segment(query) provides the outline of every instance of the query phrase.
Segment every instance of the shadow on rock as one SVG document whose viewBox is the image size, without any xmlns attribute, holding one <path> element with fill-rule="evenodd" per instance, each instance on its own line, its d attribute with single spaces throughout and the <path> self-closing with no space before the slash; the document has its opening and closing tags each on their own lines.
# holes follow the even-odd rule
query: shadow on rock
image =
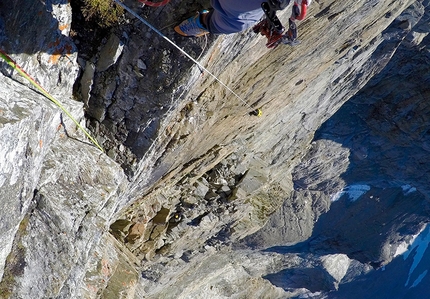
<svg viewBox="0 0 430 299">
<path fill-rule="evenodd" d="M 377 268 L 391 260 L 397 248 L 396 244 L 403 242 L 407 236 L 415 234 L 422 228 L 422 224 L 428 221 L 429 207 L 427 202 L 421 194 L 404 195 L 401 188 L 384 189 L 380 188 L 373 188 L 355 202 L 346 197 L 332 204 L 330 211 L 322 215 L 316 224 L 313 235 L 309 242 L 310 251 L 321 255 L 325 254 L 342 253 L 346 254 L 351 258 L 364 263 L 368 263 Z"/>
<path fill-rule="evenodd" d="M 281 288 L 286 289 L 298 289 L 305 288 L 312 292 L 329 291 L 333 289 L 333 286 L 329 282 L 327 278 L 327 273 L 319 268 L 297 268 L 293 269 L 289 269 L 283 270 L 277 273 L 267 275 L 262 277 L 268 280 L 274 285 Z"/>
<path fill-rule="evenodd" d="M 310 245 L 313 251 L 346 253 L 349 257 L 378 267 L 390 261 L 399 243 L 409 236 L 417 233 L 429 219 L 430 213 L 428 180 L 430 180 L 430 164 L 428 160 L 430 140 L 430 105 L 427 100 L 430 96 L 430 58 L 429 51 L 430 37 L 425 38 L 418 46 L 413 34 L 409 34 L 397 49 L 395 55 L 380 74 L 371 79 L 363 90 L 349 101 L 317 131 L 315 140 L 322 142 L 329 139 L 350 150 L 348 169 L 340 176 L 345 184 L 342 190 L 331 196 L 332 204 L 329 212 L 321 216 L 315 227 Z"/>
<path fill-rule="evenodd" d="M 10 54 L 18 54 L 23 53 L 31 55 L 40 52 L 52 55 L 52 62 L 55 63 L 60 56 L 67 56 L 77 51 L 74 44 L 67 34 L 63 34 L 62 30 L 70 31 L 70 28 L 63 27 L 68 22 L 64 19 L 64 24 L 59 24 L 58 19 L 69 17 L 65 14 L 57 19 L 53 17 L 53 10 L 58 6 L 69 3 L 67 0 L 52 0 L 45 3 L 38 1 L 29 1 L 24 7 L 20 1 L 4 2 L 0 3 L 0 40 L 2 50 Z"/>
<path fill-rule="evenodd" d="M 191 75 L 189 71 L 193 64 L 189 59 L 154 31 L 126 12 L 125 16 L 128 21 L 112 29 L 100 45 L 101 51 L 92 55 L 81 56 L 85 61 L 86 69 L 77 89 L 82 91 L 83 102 L 87 105 L 86 113 L 91 128 L 102 140 L 103 145 L 109 155 L 126 169 L 128 174 L 132 176 L 134 167 L 145 156 L 160 134 L 163 121 L 173 108 L 177 107 L 182 95 L 187 91 L 187 85 Z M 170 1 L 168 5 L 157 8 L 147 6 L 142 7 L 138 1 L 124 1 L 124 3 L 191 56 L 197 59 L 207 51 L 215 37 L 184 38 L 174 32 L 173 26 L 209 4 L 192 1 Z M 173 143 L 183 136 L 175 136 L 172 131 Z M 176 119 L 178 123 L 182 121 L 181 116 Z M 101 55 L 105 52 L 113 52 L 108 55 Z"/>
</svg>

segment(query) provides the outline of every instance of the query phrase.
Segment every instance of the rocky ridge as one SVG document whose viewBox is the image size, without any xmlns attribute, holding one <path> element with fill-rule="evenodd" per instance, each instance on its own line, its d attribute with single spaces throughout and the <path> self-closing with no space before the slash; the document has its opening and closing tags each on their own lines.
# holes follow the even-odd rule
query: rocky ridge
<svg viewBox="0 0 430 299">
<path fill-rule="evenodd" d="M 301 296 L 342 298 L 342 294 L 357 294 L 363 277 L 378 281 L 369 290 L 378 297 L 389 275 L 407 273 L 406 288 L 392 287 L 392 294 L 416 297 L 426 292 L 424 260 L 416 266 L 412 261 L 427 240 L 428 204 L 426 161 L 427 146 L 428 50 L 428 1 L 373 1 L 349 2 L 325 1 L 312 6 L 309 18 L 299 26 L 303 44 L 295 48 L 281 47 L 270 52 L 264 48 L 264 41 L 249 32 L 215 38 L 205 50 L 203 40 L 187 40 L 167 34 L 196 56 L 203 51 L 202 62 L 251 104 L 263 108 L 263 118 L 249 117 L 249 108 L 198 70 L 163 43 L 150 31 L 131 19 L 108 35 L 96 56 L 78 58 L 73 42 L 68 36 L 72 16 L 67 0 L 33 4 L 28 10 L 1 10 L 1 46 L 54 96 L 61 98 L 76 118 L 83 119 L 84 106 L 89 125 L 107 151 L 107 156 L 88 144 L 68 119 L 63 118 L 57 108 L 31 89 L 7 65 L 2 65 L 1 125 L 2 155 L 0 192 L 5 208 L 2 212 L 0 292 L 2 297 L 23 298 L 55 297 L 60 298 L 284 298 Z M 186 14 L 185 5 L 172 2 L 170 6 L 150 14 L 135 3 L 126 3 L 163 28 L 173 21 L 171 10 L 177 9 L 176 19 Z M 31 38 L 18 39 L 15 23 L 32 24 Z M 82 103 L 71 99 L 78 68 L 80 73 Z M 401 152 L 408 152 L 408 159 L 402 158 Z"/>
</svg>

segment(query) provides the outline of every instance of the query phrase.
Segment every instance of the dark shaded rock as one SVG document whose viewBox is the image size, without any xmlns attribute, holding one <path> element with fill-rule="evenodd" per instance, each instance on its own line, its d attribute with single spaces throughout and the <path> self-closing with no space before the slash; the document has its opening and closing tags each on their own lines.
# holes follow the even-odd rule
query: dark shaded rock
<svg viewBox="0 0 430 299">
<path fill-rule="evenodd" d="M 164 224 L 168 222 L 168 218 L 170 214 L 170 210 L 166 208 L 162 207 L 160 211 L 158 211 L 154 218 L 152 220 L 154 224 Z"/>
<path fill-rule="evenodd" d="M 299 289 L 303 288 L 307 289 L 313 293 L 320 292 L 327 292 L 333 290 L 333 286 L 326 280 L 327 273 L 321 269 L 317 268 L 305 268 L 301 269 L 293 269 L 283 270 L 277 273 L 264 276 L 264 278 L 268 280 L 273 284 L 286 290 L 291 289 Z"/>
</svg>

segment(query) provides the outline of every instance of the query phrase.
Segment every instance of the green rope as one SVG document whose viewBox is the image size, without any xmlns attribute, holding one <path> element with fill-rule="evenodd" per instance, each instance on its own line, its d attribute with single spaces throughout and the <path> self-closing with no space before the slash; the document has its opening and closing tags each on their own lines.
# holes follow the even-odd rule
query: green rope
<svg viewBox="0 0 430 299">
<path fill-rule="evenodd" d="M 0 55 L 6 63 L 16 70 L 35 87 L 46 97 L 61 109 L 93 143 L 95 145 L 103 152 L 103 148 L 99 144 L 79 123 L 67 110 L 62 104 L 51 95 L 30 76 L 18 65 L 5 53 L 0 49 Z"/>
</svg>

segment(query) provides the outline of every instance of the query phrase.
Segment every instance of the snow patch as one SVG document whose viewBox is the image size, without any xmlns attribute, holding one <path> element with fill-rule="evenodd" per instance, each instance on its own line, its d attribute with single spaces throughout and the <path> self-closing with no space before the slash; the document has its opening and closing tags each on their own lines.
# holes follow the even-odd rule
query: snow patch
<svg viewBox="0 0 430 299">
<path fill-rule="evenodd" d="M 400 243 L 400 245 L 398 246 L 394 255 L 394 257 L 404 254 L 408 249 L 409 245 L 413 242 L 418 235 L 415 235 L 409 243 L 405 242 Z"/>
<path fill-rule="evenodd" d="M 417 234 L 413 235 L 412 236 L 410 240 L 408 242 L 404 241 L 398 245 L 398 246 L 394 255 L 394 257 L 396 257 L 400 255 L 404 255 L 404 260 L 406 260 L 405 253 L 408 255 L 410 254 L 408 253 L 407 253 L 409 246 L 410 246 L 414 243 L 416 239 L 426 228 L 426 226 L 424 226 Z"/>
<path fill-rule="evenodd" d="M 347 186 L 341 191 L 331 196 L 331 201 L 333 202 L 339 200 L 343 195 L 347 195 L 348 196 L 350 201 L 355 201 L 361 196 L 370 190 L 370 186 L 366 185 L 362 185 L 356 184 L 358 185 L 353 185 Z"/>
<path fill-rule="evenodd" d="M 416 188 L 409 185 L 403 185 L 402 187 L 403 193 L 404 195 L 408 195 L 409 194 L 417 191 L 417 189 Z"/>
<path fill-rule="evenodd" d="M 411 276 L 419 264 L 424 255 L 424 254 L 428 247 L 430 243 L 430 224 L 429 223 L 414 241 L 410 246 L 410 248 L 402 255 L 405 261 L 413 251 L 414 253 L 413 258 L 413 262 L 409 271 L 408 278 L 405 284 L 405 287 L 408 286 L 411 278 Z M 413 284 L 417 283 L 418 284 L 427 273 L 423 274 L 415 280 Z"/>
</svg>

